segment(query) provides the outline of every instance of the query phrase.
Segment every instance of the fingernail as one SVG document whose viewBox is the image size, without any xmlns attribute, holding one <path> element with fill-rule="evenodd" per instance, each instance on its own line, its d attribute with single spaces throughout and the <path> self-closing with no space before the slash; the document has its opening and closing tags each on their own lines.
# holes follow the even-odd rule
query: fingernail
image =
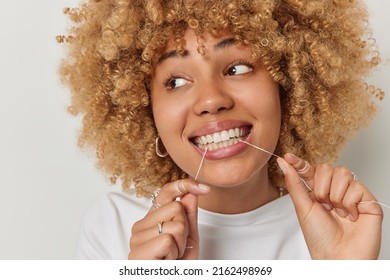
<svg viewBox="0 0 390 280">
<path fill-rule="evenodd" d="M 202 184 L 198 184 L 198 187 L 201 191 L 206 192 L 204 191 L 208 191 L 211 189 L 206 185 Z"/>
<path fill-rule="evenodd" d="M 335 208 L 336 213 L 341 217 L 343 217 L 343 218 L 347 216 L 347 212 L 344 210 L 339 208 Z"/>
<path fill-rule="evenodd" d="M 329 204 L 325 203 L 322 203 L 323 206 L 326 210 L 331 211 L 332 209 L 332 208 Z"/>
<path fill-rule="evenodd" d="M 278 157 L 277 162 L 279 166 L 279 167 L 284 174 L 287 174 L 287 167 L 283 159 L 279 158 Z"/>
<path fill-rule="evenodd" d="M 354 222 L 355 220 L 355 218 L 350 214 L 348 214 L 348 216 L 350 220 L 350 221 Z"/>
<path fill-rule="evenodd" d="M 287 153 L 285 154 L 293 158 L 294 159 L 298 159 L 300 158 L 295 155 L 296 154 L 291 153 Z"/>
</svg>

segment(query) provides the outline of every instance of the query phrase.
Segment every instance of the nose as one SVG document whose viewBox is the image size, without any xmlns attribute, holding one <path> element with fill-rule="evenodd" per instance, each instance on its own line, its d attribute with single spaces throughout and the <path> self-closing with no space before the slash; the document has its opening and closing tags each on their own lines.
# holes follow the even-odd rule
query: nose
<svg viewBox="0 0 390 280">
<path fill-rule="evenodd" d="M 234 105 L 234 101 L 231 95 L 228 90 L 221 84 L 223 83 L 215 80 L 203 83 L 203 85 L 197 87 L 196 100 L 195 104 L 193 108 L 195 114 L 197 115 L 216 114 L 222 111 L 231 109 Z"/>
</svg>

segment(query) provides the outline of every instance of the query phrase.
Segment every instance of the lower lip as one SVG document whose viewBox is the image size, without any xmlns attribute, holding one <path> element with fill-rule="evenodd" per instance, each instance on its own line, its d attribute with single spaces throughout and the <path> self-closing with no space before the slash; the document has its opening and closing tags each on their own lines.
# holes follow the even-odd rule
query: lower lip
<svg viewBox="0 0 390 280">
<path fill-rule="evenodd" d="M 248 148 L 247 144 L 246 144 L 242 142 L 238 142 L 238 143 L 222 148 L 211 151 L 207 151 L 205 158 L 209 160 L 218 160 L 233 157 L 241 153 L 246 149 Z M 201 149 L 194 145 L 196 148 L 197 152 L 201 154 L 203 157 L 205 150 Z M 250 142 L 252 131 L 251 131 L 249 135 L 244 139 L 245 141 Z"/>
</svg>

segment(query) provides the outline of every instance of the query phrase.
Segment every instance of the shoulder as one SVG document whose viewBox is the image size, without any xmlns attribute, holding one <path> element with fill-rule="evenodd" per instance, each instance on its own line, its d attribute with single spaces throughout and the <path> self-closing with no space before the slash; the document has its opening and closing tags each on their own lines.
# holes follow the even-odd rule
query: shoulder
<svg viewBox="0 0 390 280">
<path fill-rule="evenodd" d="M 116 191 L 107 193 L 96 202 L 87 212 L 82 223 L 79 242 L 78 257 L 82 259 L 125 259 L 128 251 L 128 243 L 130 236 L 131 228 L 134 223 L 144 217 L 150 206 L 149 200 L 145 198 L 137 198 L 134 191 L 125 192 Z"/>
<path fill-rule="evenodd" d="M 144 216 L 149 207 L 150 202 L 145 198 L 137 198 L 134 191 L 126 192 L 115 191 L 113 192 L 108 192 L 102 197 L 88 210 L 84 219 L 84 223 L 88 225 L 98 225 L 104 223 L 102 222 L 111 223 L 115 221 L 111 218 L 115 218 L 121 220 L 125 219 L 127 220 L 132 217 L 136 218 L 138 216 Z"/>
<path fill-rule="evenodd" d="M 127 213 L 132 212 L 148 210 L 150 204 L 149 199 L 141 197 L 137 197 L 134 190 L 127 192 L 115 191 L 106 193 L 90 210 L 89 212 L 92 213 L 95 211 L 103 211 L 114 212 L 118 214 L 123 214 L 123 212 Z"/>
</svg>

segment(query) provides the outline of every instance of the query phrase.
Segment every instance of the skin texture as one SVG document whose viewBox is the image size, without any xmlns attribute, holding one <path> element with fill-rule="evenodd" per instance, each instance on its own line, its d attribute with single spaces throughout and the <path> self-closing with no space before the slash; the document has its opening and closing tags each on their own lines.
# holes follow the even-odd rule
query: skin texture
<svg viewBox="0 0 390 280">
<path fill-rule="evenodd" d="M 362 183 L 354 179 L 350 171 L 344 167 L 339 167 L 332 169 L 329 165 L 323 164 L 311 168 L 301 176 L 314 191 L 309 193 L 302 184 L 296 171 L 301 169 L 304 165 L 304 160 L 287 153 L 283 159 L 278 159 L 279 165 L 284 172 L 286 185 L 293 201 L 300 224 L 311 255 L 313 259 L 377 259 L 379 254 L 381 235 L 381 226 L 383 219 L 383 212 L 381 207 L 375 203 L 376 199 Z"/>
<path fill-rule="evenodd" d="M 188 53 L 185 57 L 175 56 L 157 64 L 152 84 L 153 112 L 160 135 L 168 152 L 178 165 L 191 174 L 195 174 L 202 155 L 189 140 L 193 130 L 208 134 L 211 127 L 206 125 L 206 129 L 197 129 L 210 122 L 213 124 L 226 118 L 230 120 L 237 116 L 254 126 L 248 141 L 272 150 L 277 141 L 280 118 L 277 86 L 259 64 L 251 68 L 241 67 L 243 61 L 250 57 L 250 50 L 233 44 L 215 52 L 215 46 L 230 35 L 216 38 L 210 36 L 205 43 L 207 55 L 202 55 L 196 52 L 197 41 L 195 36 L 190 31 L 185 35 Z M 205 209 L 221 213 L 242 213 L 258 207 L 276 198 L 278 194 L 268 178 L 266 164 L 270 156 L 247 147 L 230 154 L 218 153 L 218 158 L 206 156 L 199 183 L 191 179 L 166 184 L 156 198 L 160 207 L 153 207 L 145 217 L 134 225 L 131 238 L 129 259 L 196 259 L 199 255 L 199 240 L 197 222 L 197 205 Z M 285 177 L 285 184 L 292 198 L 300 224 L 312 258 L 317 259 L 376 259 L 379 254 L 381 230 L 383 215 L 381 207 L 375 203 L 360 203 L 376 200 L 363 184 L 353 178 L 352 173 L 345 167 L 333 168 L 325 163 L 314 167 L 310 166 L 304 173 L 298 174 L 305 166 L 304 160 L 288 152 L 284 157 L 278 159 L 278 163 Z M 233 76 L 225 75 L 227 66 L 241 70 Z M 157 235 L 156 224 L 163 221 L 163 234 Z M 245 90 L 245 99 L 241 94 L 237 94 L 236 83 Z M 306 181 L 312 192 L 303 185 L 300 178 Z M 168 43 L 167 52 L 171 50 Z M 254 98 L 260 95 L 264 98 Z"/>
<path fill-rule="evenodd" d="M 156 64 L 165 52 L 168 42 L 174 42 L 174 49 L 180 53 L 187 46 L 184 37 L 187 29 L 191 29 L 197 35 L 198 51 L 206 55 L 203 35 L 208 34 L 219 36 L 227 29 L 236 40 L 250 49 L 254 58 L 258 59 L 280 88 L 281 124 L 279 139 L 274 152 L 279 155 L 292 152 L 313 164 L 334 162 L 345 142 L 354 135 L 358 128 L 367 125 L 376 109 L 373 96 L 383 97 L 383 93 L 374 87 L 366 84 L 365 77 L 381 61 L 367 23 L 367 11 L 362 1 L 255 0 L 183 1 L 136 0 L 132 1 L 112 0 L 87 0 L 78 8 L 64 10 L 73 23 L 70 27 L 68 36 L 59 36 L 58 41 L 67 43 L 67 51 L 60 68 L 60 76 L 71 92 L 71 105 L 68 110 L 73 114 L 80 114 L 83 120 L 79 140 L 80 146 L 91 148 L 97 152 L 97 164 L 114 183 L 119 179 L 124 191 L 134 188 L 139 196 L 149 196 L 164 184 L 194 175 L 193 167 L 183 170 L 171 157 L 159 158 L 155 152 L 155 140 L 162 125 L 157 129 L 152 112 L 151 84 Z M 284 184 L 283 176 L 278 167 L 275 158 L 270 158 L 268 165 L 268 176 L 278 187 Z"/>
<path fill-rule="evenodd" d="M 184 171 L 194 177 L 201 160 L 202 152 L 189 140 L 194 136 L 200 136 L 236 127 L 244 124 L 252 126 L 250 137 L 255 145 L 259 145 L 273 151 L 277 143 L 280 127 L 280 108 L 278 86 L 261 64 L 252 59 L 250 49 L 233 44 L 217 49 L 218 44 L 231 37 L 230 35 L 217 38 L 209 37 L 205 40 L 205 55 L 198 54 L 196 35 L 190 30 L 185 36 L 188 55 L 184 57 L 178 56 L 164 60 L 157 65 L 152 82 L 152 104 L 155 121 L 159 134 L 169 154 Z M 198 180 L 214 187 L 209 195 L 199 202 L 202 208 L 223 213 L 234 213 L 252 210 L 276 197 L 276 190 L 269 181 L 267 165 L 270 156 L 263 153 L 255 153 L 250 147 L 241 143 L 238 151 L 230 151 L 228 147 L 208 152 Z M 173 81 L 185 84 L 175 89 L 166 88 L 166 77 L 180 76 Z M 220 196 L 225 196 L 226 200 L 231 202 L 222 209 L 218 206 Z M 245 205 L 240 202 L 233 206 L 238 197 L 249 199 Z M 225 72 L 236 69 L 239 74 L 229 75 Z M 266 187 L 258 188 L 259 182 L 265 183 Z M 172 51 L 172 45 L 168 44 L 167 52 Z M 243 61 L 250 63 L 254 66 L 245 65 Z M 253 197 L 260 198 L 254 201 Z"/>
</svg>

